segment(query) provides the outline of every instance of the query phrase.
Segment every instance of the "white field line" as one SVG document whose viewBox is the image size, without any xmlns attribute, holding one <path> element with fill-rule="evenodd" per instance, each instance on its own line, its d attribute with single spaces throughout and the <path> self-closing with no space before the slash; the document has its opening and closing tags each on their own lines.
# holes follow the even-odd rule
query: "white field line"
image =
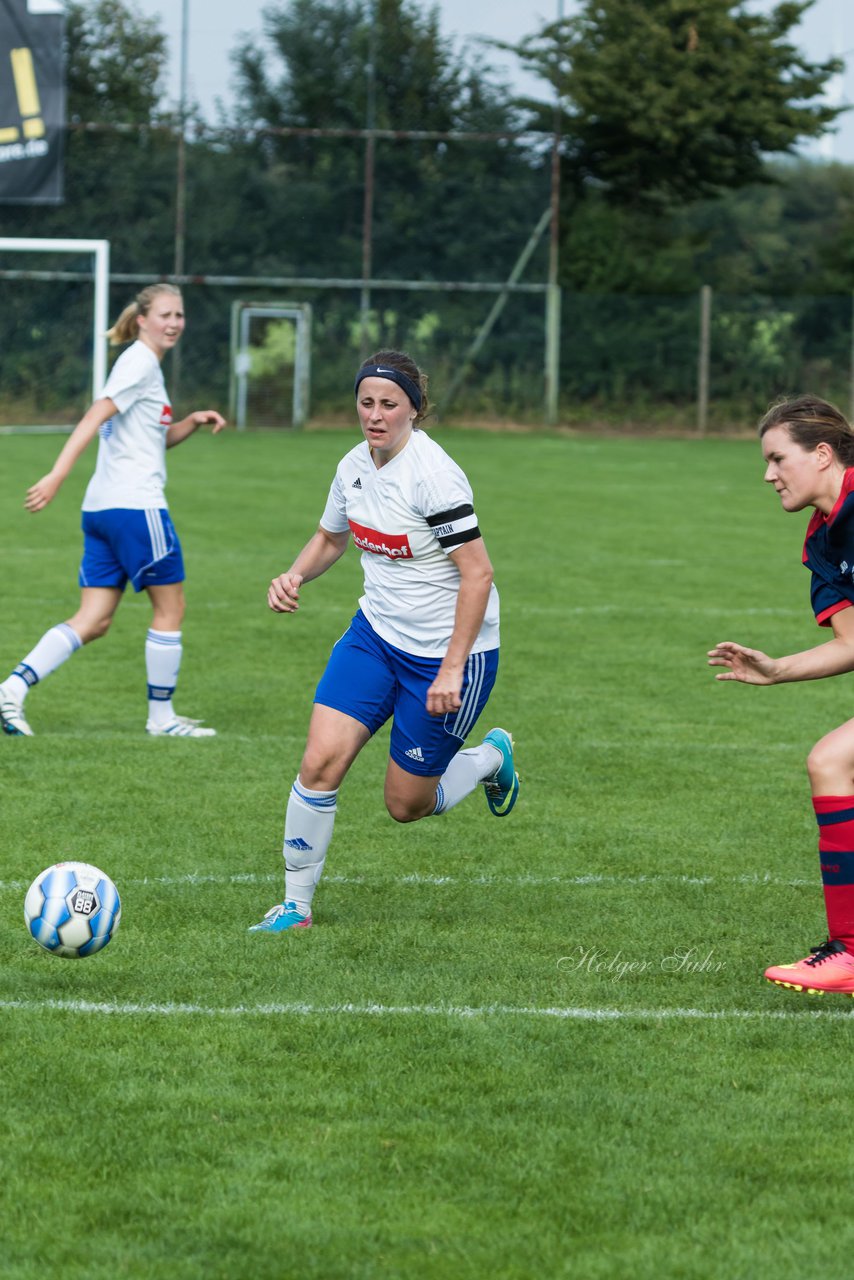
<svg viewBox="0 0 854 1280">
<path fill-rule="evenodd" d="M 473 1006 L 352 1004 L 264 1003 L 227 1006 L 208 1006 L 184 1003 L 137 1003 L 50 999 L 40 1000 L 0 999 L 0 1011 L 31 1013 L 58 1012 L 95 1015 L 134 1017 L 138 1016 L 239 1018 L 250 1017 L 309 1017 L 348 1016 L 368 1018 L 423 1017 L 465 1020 L 492 1018 L 546 1019 L 585 1022 L 690 1021 L 757 1021 L 850 1020 L 854 1013 L 836 1009 L 773 1010 L 769 1009 L 739 1010 L 707 1010 L 692 1008 L 630 1009 L 567 1007 L 535 1007 L 500 1005 Z"/>
<path fill-rule="evenodd" d="M 680 885 L 701 887 L 719 885 L 786 887 L 815 887 L 819 878 L 784 878 L 769 875 L 747 874 L 739 876 L 698 876 L 661 874 L 630 876 L 599 874 L 594 873 L 574 876 L 442 875 L 413 873 L 397 876 L 368 875 L 362 876 L 326 874 L 322 883 L 349 886 L 376 885 L 443 887 L 555 887 Z M 283 874 L 279 873 L 238 873 L 231 875 L 191 873 L 179 876 L 149 876 L 122 879 L 122 887 L 154 886 L 168 888 L 192 886 L 262 885 L 281 882 Z M 0 893 L 26 892 L 30 881 L 0 880 Z"/>
<path fill-rule="evenodd" d="M 397 876 L 380 876 L 324 875 L 323 883 L 348 886 L 383 885 L 442 887 L 489 887 L 493 886 L 534 887 L 638 886 L 664 884 L 705 887 L 717 885 L 766 886 L 775 887 L 816 887 L 817 879 L 784 878 L 767 875 L 745 875 L 734 877 L 695 876 L 662 874 L 631 876 L 592 874 L 573 876 L 506 876 L 485 874 L 476 876 L 427 875 L 419 873 Z M 283 874 L 279 872 L 275 874 L 238 873 L 233 875 L 189 874 L 174 877 L 154 876 L 123 880 L 122 885 L 174 887 L 192 886 L 261 885 L 280 882 Z M 0 892 L 26 892 L 29 883 L 22 881 L 0 881 Z"/>
</svg>

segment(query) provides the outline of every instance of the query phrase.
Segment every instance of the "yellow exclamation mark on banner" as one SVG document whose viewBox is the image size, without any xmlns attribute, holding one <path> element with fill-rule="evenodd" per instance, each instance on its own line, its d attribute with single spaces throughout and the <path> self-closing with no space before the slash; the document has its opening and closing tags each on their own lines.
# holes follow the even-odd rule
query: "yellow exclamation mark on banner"
<svg viewBox="0 0 854 1280">
<path fill-rule="evenodd" d="M 5 127 L 0 127 L 0 145 L 12 144 L 17 142 L 19 138 L 20 132 L 18 127 L 10 125 Z M 14 59 L 14 51 L 12 51 L 9 56 Z M 13 72 L 14 70 L 14 61 L 13 63 Z"/>
<path fill-rule="evenodd" d="M 37 139 L 45 136 L 45 127 L 42 119 L 40 102 L 31 50 L 26 47 L 11 50 L 10 54 L 19 108 L 23 121 L 23 131 L 25 139 Z"/>
</svg>

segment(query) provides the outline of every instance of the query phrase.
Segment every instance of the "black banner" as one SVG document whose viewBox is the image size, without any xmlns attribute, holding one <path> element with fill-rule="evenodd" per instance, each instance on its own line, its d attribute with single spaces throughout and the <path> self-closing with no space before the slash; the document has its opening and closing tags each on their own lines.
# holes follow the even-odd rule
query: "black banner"
<svg viewBox="0 0 854 1280">
<path fill-rule="evenodd" d="M 65 115 L 65 82 L 63 60 L 64 4 L 59 0 L 0 0 L 0 203 L 60 203 L 63 197 L 63 150 Z"/>
</svg>

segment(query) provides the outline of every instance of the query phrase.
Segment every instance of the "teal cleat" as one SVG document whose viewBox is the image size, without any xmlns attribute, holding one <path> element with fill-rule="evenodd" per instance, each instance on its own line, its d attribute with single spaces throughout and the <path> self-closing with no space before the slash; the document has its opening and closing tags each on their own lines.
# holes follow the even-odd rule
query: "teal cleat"
<svg viewBox="0 0 854 1280">
<path fill-rule="evenodd" d="M 267 913 L 262 921 L 250 927 L 248 932 L 257 932 L 278 933 L 293 928 L 310 928 L 312 924 L 312 916 L 310 912 L 305 916 L 297 910 L 295 902 L 285 902 L 276 905 Z"/>
<path fill-rule="evenodd" d="M 485 735 L 484 742 L 498 749 L 502 755 L 502 763 L 494 775 L 484 780 L 483 785 L 490 811 L 496 816 L 502 817 L 508 815 L 514 806 L 519 792 L 520 782 L 514 766 L 513 739 L 507 731 L 501 728 L 493 728 Z"/>
</svg>

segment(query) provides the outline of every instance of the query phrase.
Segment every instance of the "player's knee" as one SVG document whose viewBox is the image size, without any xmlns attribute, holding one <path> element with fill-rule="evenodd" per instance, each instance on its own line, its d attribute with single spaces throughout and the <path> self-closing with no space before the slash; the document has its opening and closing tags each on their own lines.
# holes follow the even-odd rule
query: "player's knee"
<svg viewBox="0 0 854 1280">
<path fill-rule="evenodd" d="M 399 823 L 407 823 L 415 821 L 422 815 L 413 812 L 406 806 L 395 800 L 386 800 L 386 807 L 389 814 L 393 820 Z"/>
<path fill-rule="evenodd" d="M 417 801 L 386 794 L 384 798 L 387 810 L 392 819 L 399 823 L 408 823 L 417 821 L 431 812 L 431 808 Z"/>
<path fill-rule="evenodd" d="M 342 781 L 344 770 L 338 758 L 334 754 L 316 750 L 308 750 L 303 758 L 299 770 L 299 782 L 310 791 L 330 791 L 337 790 Z"/>
<path fill-rule="evenodd" d="M 813 746 L 807 758 L 807 770 L 814 792 L 820 792 L 829 778 L 834 777 L 842 770 L 849 772 L 854 770 L 854 761 L 845 758 L 839 749 L 839 744 L 829 735 L 822 739 Z"/>
</svg>

